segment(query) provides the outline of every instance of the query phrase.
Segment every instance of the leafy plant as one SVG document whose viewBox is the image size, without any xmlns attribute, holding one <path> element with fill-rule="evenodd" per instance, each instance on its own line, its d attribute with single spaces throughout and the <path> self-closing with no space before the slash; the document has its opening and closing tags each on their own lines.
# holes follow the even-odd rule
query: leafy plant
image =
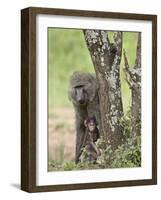
<svg viewBox="0 0 161 200">
<path fill-rule="evenodd" d="M 99 149 L 100 155 L 98 156 L 96 161 L 94 162 L 89 161 L 88 150 L 85 148 L 82 149 L 82 153 L 81 158 L 79 163 L 77 164 L 73 161 L 60 164 L 53 161 L 49 163 L 49 171 L 53 171 L 57 170 L 61 171 L 66 170 L 72 170 L 93 169 L 98 169 L 113 168 L 117 168 L 140 167 L 141 165 L 141 136 L 131 136 L 131 126 L 130 111 L 128 115 L 120 119 L 120 123 L 121 123 L 124 129 L 124 134 L 125 138 L 124 143 L 117 147 L 117 149 L 112 149 L 110 145 L 108 145 L 103 137 L 99 138 L 96 143 L 95 142 L 97 148 Z"/>
<path fill-rule="evenodd" d="M 120 122 L 124 129 L 124 133 L 125 139 L 123 144 L 117 147 L 117 149 L 112 149 L 111 146 L 106 144 L 106 142 L 103 137 L 97 140 L 96 145 L 100 152 L 100 154 L 98 157 L 95 165 L 99 168 L 115 168 L 134 167 L 140 167 L 141 165 L 141 136 L 139 136 L 131 137 L 131 121 L 130 112 L 128 112 L 128 114 L 120 119 Z M 88 167 L 91 168 L 91 164 L 88 160 L 88 155 L 86 149 L 84 147 L 83 152 L 81 158 L 81 162 L 84 163 L 88 164 Z"/>
</svg>

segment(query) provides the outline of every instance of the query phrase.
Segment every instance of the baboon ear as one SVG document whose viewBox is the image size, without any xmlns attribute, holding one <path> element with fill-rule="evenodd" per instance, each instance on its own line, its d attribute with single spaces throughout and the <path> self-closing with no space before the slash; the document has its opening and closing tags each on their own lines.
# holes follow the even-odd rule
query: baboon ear
<svg viewBox="0 0 161 200">
<path fill-rule="evenodd" d="M 84 120 L 84 124 L 86 128 L 87 126 L 87 120 Z"/>
</svg>

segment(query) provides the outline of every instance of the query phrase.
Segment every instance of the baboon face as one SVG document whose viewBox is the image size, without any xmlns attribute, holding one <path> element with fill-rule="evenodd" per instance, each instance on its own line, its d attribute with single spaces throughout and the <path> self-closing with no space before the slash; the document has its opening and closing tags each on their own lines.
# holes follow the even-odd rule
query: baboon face
<svg viewBox="0 0 161 200">
<path fill-rule="evenodd" d="M 68 94 L 69 98 L 75 106 L 87 106 L 87 104 L 93 100 L 96 94 L 97 88 L 96 79 L 93 75 L 89 73 L 79 72 L 74 72 L 70 78 L 69 88 L 68 90 Z"/>
<path fill-rule="evenodd" d="M 97 125 L 95 117 L 92 117 L 86 120 L 86 126 L 90 132 L 96 131 L 95 130 Z"/>
<path fill-rule="evenodd" d="M 87 103 L 88 97 L 87 99 L 88 96 L 84 86 L 82 85 L 78 85 L 80 86 L 75 86 L 73 89 L 73 93 L 72 98 L 76 103 L 78 105 L 85 105 Z"/>
<path fill-rule="evenodd" d="M 88 123 L 88 128 L 90 132 L 93 132 L 94 131 L 96 127 L 94 123 L 95 122 L 90 121 L 92 122 Z"/>
</svg>

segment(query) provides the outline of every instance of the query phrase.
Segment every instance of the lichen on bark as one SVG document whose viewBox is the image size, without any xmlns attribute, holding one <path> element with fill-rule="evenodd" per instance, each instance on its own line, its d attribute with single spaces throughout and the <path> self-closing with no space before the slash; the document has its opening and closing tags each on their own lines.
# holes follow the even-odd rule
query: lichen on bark
<svg viewBox="0 0 161 200">
<path fill-rule="evenodd" d="M 89 50 L 93 63 L 95 69 L 96 75 L 99 85 L 99 96 L 101 116 L 102 128 L 103 134 L 106 140 L 110 144 L 112 148 L 115 148 L 122 142 L 123 134 L 122 128 L 119 122 L 121 117 L 123 116 L 123 110 L 121 94 L 120 75 L 120 65 L 122 50 L 122 32 L 114 32 L 114 44 L 110 42 L 108 35 L 108 31 L 100 30 L 83 30 L 87 46 Z"/>
<path fill-rule="evenodd" d="M 132 136 L 140 135 L 141 133 L 141 33 L 138 33 L 138 39 L 137 44 L 136 55 L 135 64 L 133 68 L 130 68 L 125 49 L 124 52 L 124 70 L 126 78 L 126 80 L 131 90 L 132 97 L 131 110 L 132 131 L 131 137 Z"/>
</svg>

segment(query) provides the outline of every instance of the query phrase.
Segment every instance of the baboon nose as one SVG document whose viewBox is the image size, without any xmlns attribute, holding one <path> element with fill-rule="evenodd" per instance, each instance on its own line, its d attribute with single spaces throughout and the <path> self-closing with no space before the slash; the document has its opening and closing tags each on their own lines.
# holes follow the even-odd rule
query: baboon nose
<svg viewBox="0 0 161 200">
<path fill-rule="evenodd" d="M 82 104 L 85 102 L 83 100 L 79 100 L 79 103 Z"/>
</svg>

